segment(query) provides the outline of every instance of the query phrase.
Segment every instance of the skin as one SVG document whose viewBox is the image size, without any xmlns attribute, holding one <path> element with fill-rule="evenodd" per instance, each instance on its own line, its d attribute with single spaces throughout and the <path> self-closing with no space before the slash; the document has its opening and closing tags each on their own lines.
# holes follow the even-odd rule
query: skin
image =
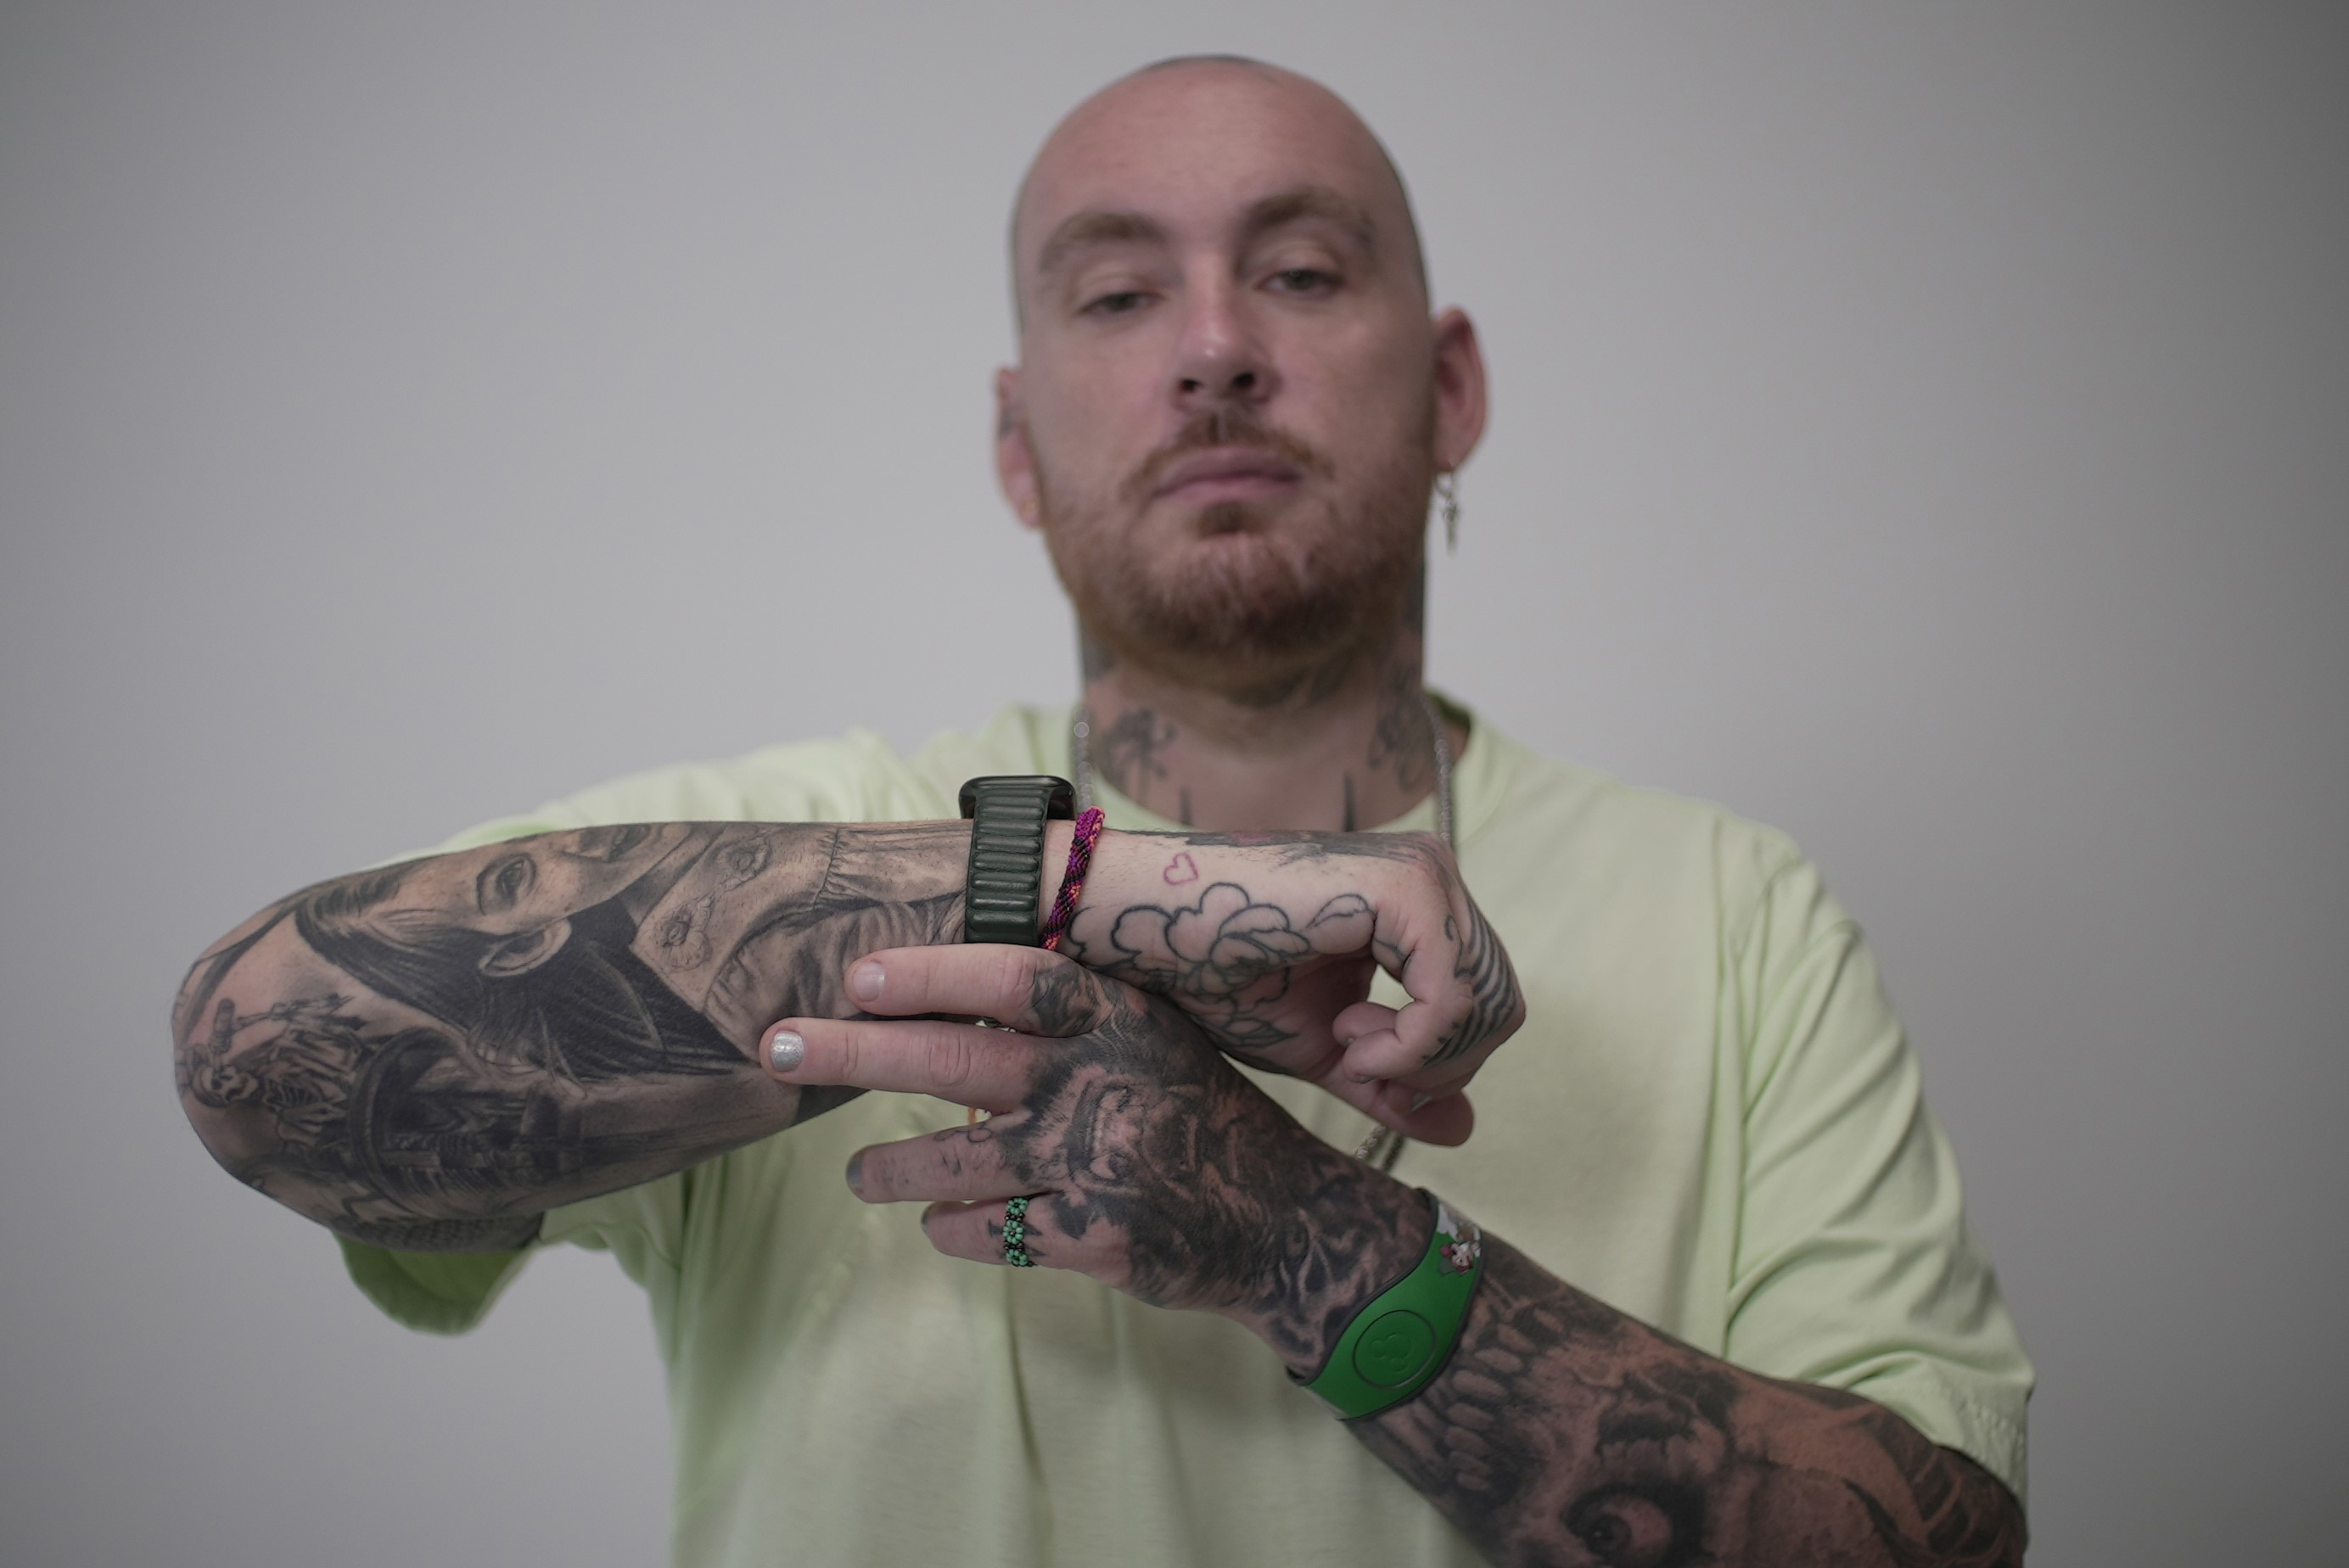
<svg viewBox="0 0 2349 1568">
<path fill-rule="evenodd" d="M 1393 169 L 1361 122 L 1326 88 L 1267 67 L 1207 63 L 1146 71 L 1114 85 L 1076 109 L 1048 140 L 1022 187 L 1012 232 L 1021 362 L 997 375 L 997 475 L 1016 516 L 1042 531 L 1080 618 L 1097 767 L 1136 802 L 1199 828 L 1352 828 L 1392 820 L 1429 792 L 1433 735 L 1420 697 L 1422 577 L 1430 483 L 1473 452 L 1485 424 L 1485 375 L 1473 323 L 1456 308 L 1432 316 L 1411 213 Z"/>
</svg>

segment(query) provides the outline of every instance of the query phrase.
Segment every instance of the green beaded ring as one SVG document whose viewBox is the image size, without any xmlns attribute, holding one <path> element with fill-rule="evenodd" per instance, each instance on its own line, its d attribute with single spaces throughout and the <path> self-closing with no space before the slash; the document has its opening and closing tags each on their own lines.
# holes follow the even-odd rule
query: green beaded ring
<svg viewBox="0 0 2349 1568">
<path fill-rule="evenodd" d="M 1009 1201 L 1002 1230 L 1002 1241 L 1005 1262 L 1014 1267 L 1037 1267 L 1025 1247 L 1027 1230 L 1025 1217 L 1030 1200 L 1028 1196 L 1019 1196 Z"/>
</svg>

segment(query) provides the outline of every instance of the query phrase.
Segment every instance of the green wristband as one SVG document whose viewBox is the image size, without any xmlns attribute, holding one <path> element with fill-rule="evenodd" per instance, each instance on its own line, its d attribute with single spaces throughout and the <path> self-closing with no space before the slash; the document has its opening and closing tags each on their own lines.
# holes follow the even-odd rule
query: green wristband
<svg viewBox="0 0 2349 1568">
<path fill-rule="evenodd" d="M 1420 1192 L 1434 1212 L 1434 1222 L 1427 1251 L 1411 1272 L 1379 1294 L 1348 1325 L 1320 1371 L 1310 1379 L 1298 1379 L 1343 1419 L 1358 1419 L 1379 1412 L 1415 1396 L 1443 1369 L 1454 1350 L 1483 1270 L 1481 1234 L 1477 1227 L 1423 1189 Z"/>
</svg>

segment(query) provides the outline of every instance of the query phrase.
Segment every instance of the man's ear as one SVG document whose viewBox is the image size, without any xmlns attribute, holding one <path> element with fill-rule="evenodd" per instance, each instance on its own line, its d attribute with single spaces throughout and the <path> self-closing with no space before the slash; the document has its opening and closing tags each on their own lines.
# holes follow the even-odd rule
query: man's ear
<svg viewBox="0 0 2349 1568">
<path fill-rule="evenodd" d="M 1019 371 L 1015 367 L 999 367 L 994 381 L 996 426 L 994 449 L 996 471 L 1000 490 L 1023 526 L 1033 529 L 1041 525 L 1032 451 L 1029 444 L 1019 397 Z"/>
<path fill-rule="evenodd" d="M 1435 319 L 1433 378 L 1436 405 L 1434 456 L 1438 470 L 1449 472 L 1464 462 L 1480 440 L 1486 418 L 1486 374 L 1475 329 L 1466 314 L 1456 307 L 1445 310 Z"/>
<path fill-rule="evenodd" d="M 561 919 L 541 928 L 505 938 L 482 955 L 477 965 L 482 973 L 492 978 L 512 978 L 527 973 L 545 963 L 564 947 L 572 931 L 569 919 Z"/>
</svg>

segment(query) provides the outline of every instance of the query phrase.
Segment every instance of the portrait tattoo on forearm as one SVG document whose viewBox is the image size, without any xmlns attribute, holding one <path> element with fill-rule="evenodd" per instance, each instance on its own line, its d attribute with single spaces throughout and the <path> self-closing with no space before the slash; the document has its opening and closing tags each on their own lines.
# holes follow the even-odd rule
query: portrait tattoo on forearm
<svg viewBox="0 0 2349 1568">
<path fill-rule="evenodd" d="M 174 1009 L 179 1088 L 205 1141 L 237 1177 L 352 1237 L 426 1251 L 519 1245 L 544 1209 L 683 1168 L 845 1099 L 853 1091 L 794 1091 L 766 1078 L 753 1060 L 758 1033 L 777 1016 L 847 1016 L 838 979 L 851 959 L 875 949 L 959 936 L 962 831 L 951 825 L 850 828 L 743 823 L 629 825 L 557 833 L 411 861 L 320 884 L 286 900 L 191 973 Z"/>
</svg>

